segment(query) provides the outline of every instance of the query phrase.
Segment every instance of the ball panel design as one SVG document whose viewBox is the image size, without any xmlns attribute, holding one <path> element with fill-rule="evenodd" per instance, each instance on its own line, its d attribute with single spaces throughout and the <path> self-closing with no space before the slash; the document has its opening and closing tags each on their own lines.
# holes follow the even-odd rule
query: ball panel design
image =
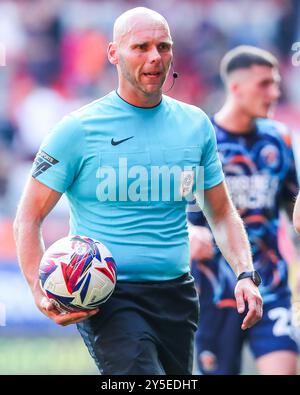
<svg viewBox="0 0 300 395">
<path fill-rule="evenodd" d="M 39 271 L 40 283 L 47 296 L 64 311 L 74 311 L 91 309 L 103 303 L 110 297 L 114 290 L 117 278 L 116 265 L 111 253 L 103 244 L 96 240 L 83 236 L 70 236 L 61 239 L 52 244 L 45 253 L 41 261 Z"/>
</svg>

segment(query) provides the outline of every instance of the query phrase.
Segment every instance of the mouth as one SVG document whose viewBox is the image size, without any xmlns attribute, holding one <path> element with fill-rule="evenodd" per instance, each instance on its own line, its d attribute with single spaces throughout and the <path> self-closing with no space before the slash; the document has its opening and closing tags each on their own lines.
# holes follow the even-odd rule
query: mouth
<svg viewBox="0 0 300 395">
<path fill-rule="evenodd" d="M 144 72 L 143 75 L 149 78 L 153 78 L 154 79 L 160 77 L 162 73 L 160 72 Z"/>
<path fill-rule="evenodd" d="M 268 110 L 270 110 L 275 107 L 275 103 L 266 103 L 265 105 L 265 109 Z"/>
</svg>

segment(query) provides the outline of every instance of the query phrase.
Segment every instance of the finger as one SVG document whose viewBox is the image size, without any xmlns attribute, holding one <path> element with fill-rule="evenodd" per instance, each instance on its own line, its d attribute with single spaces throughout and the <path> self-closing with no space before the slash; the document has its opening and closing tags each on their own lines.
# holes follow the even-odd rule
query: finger
<svg viewBox="0 0 300 395">
<path fill-rule="evenodd" d="M 92 316 L 97 314 L 99 311 L 99 309 L 92 309 L 94 310 L 89 310 L 88 312 L 88 316 Z"/>
<path fill-rule="evenodd" d="M 63 326 L 80 322 L 98 313 L 98 309 L 95 309 L 88 312 L 84 311 L 85 312 L 79 312 L 73 313 L 61 314 L 55 318 L 55 322 L 59 325 L 63 325 Z"/>
<path fill-rule="evenodd" d="M 244 330 L 245 329 L 249 328 L 262 318 L 263 314 L 263 301 L 260 295 L 255 295 L 257 296 L 252 296 L 248 301 L 249 312 L 245 318 L 242 326 Z"/>
<path fill-rule="evenodd" d="M 93 311 L 77 311 L 79 312 L 74 312 L 68 313 L 62 316 L 65 317 L 66 317 L 72 320 L 80 319 L 83 318 L 87 318 L 95 314 L 95 312 Z"/>
<path fill-rule="evenodd" d="M 69 320 L 71 319 L 65 320 L 57 320 L 57 319 L 55 320 L 58 325 L 62 326 L 66 326 L 79 323 L 87 319 L 87 317 L 82 317 L 84 318 L 80 318 Z"/>
<path fill-rule="evenodd" d="M 44 298 L 46 297 L 42 298 L 41 303 L 41 307 L 46 310 L 51 310 L 52 303 L 46 298 Z"/>
<path fill-rule="evenodd" d="M 256 323 L 259 319 L 252 317 L 248 316 L 248 313 L 244 320 L 242 324 L 241 328 L 244 330 L 248 329 L 255 325 Z"/>
<path fill-rule="evenodd" d="M 256 296 L 254 299 L 255 303 L 256 311 L 258 319 L 261 319 L 262 318 L 263 310 L 263 302 L 261 297 L 260 296 Z"/>
<path fill-rule="evenodd" d="M 243 293 L 242 291 L 238 291 L 237 293 L 236 291 L 236 300 L 238 313 L 242 314 L 245 310 L 245 303 L 243 295 Z"/>
<path fill-rule="evenodd" d="M 252 298 L 248 300 L 248 308 L 249 310 L 242 324 L 242 329 L 244 330 L 253 326 L 261 317 L 261 309 L 255 298 Z"/>
<path fill-rule="evenodd" d="M 53 302 L 45 297 L 45 298 L 42 299 L 41 304 L 42 309 L 45 310 L 45 311 L 48 316 L 48 313 L 53 312 L 55 315 L 59 315 L 61 313 L 57 308 Z"/>
<path fill-rule="evenodd" d="M 55 304 L 51 302 L 49 302 L 45 307 L 45 308 L 48 312 L 53 311 L 51 312 L 56 312 L 60 313 L 60 312 Z"/>
<path fill-rule="evenodd" d="M 259 320 L 262 319 L 263 315 L 263 303 L 261 299 L 260 299 L 258 303 L 258 312 Z"/>
</svg>

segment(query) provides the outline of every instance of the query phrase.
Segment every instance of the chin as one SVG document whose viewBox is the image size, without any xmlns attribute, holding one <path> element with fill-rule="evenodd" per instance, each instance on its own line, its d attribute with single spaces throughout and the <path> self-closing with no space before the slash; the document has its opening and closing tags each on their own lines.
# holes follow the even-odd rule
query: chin
<svg viewBox="0 0 300 395">
<path fill-rule="evenodd" d="M 254 118 L 268 118 L 272 117 L 273 113 L 273 111 L 271 111 L 268 109 L 269 110 L 264 110 L 258 111 L 254 114 Z"/>
<path fill-rule="evenodd" d="M 146 95 L 151 96 L 156 96 L 161 94 L 162 93 L 162 89 L 161 87 L 157 87 L 153 88 L 155 87 L 148 88 L 150 87 L 145 87 L 143 90 Z"/>
<path fill-rule="evenodd" d="M 275 114 L 275 108 L 271 108 L 267 113 L 267 117 L 270 118 L 274 118 Z"/>
</svg>

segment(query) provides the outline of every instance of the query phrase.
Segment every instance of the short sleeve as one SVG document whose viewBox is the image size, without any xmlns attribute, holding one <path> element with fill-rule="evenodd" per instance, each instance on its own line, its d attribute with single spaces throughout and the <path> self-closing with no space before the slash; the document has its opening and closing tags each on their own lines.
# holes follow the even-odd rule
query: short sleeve
<svg viewBox="0 0 300 395">
<path fill-rule="evenodd" d="M 218 155 L 216 137 L 215 131 L 213 126 L 208 117 L 205 118 L 204 131 L 206 140 L 203 149 L 202 156 L 200 164 L 204 169 L 204 189 L 209 189 L 219 184 L 224 180 L 224 176 L 221 162 Z"/>
<path fill-rule="evenodd" d="M 80 170 L 83 161 L 85 141 L 81 125 L 73 116 L 69 115 L 62 119 L 46 137 L 42 143 L 39 151 L 37 154 L 32 167 L 32 177 L 36 179 L 50 188 L 63 194 L 73 182 Z"/>
</svg>

